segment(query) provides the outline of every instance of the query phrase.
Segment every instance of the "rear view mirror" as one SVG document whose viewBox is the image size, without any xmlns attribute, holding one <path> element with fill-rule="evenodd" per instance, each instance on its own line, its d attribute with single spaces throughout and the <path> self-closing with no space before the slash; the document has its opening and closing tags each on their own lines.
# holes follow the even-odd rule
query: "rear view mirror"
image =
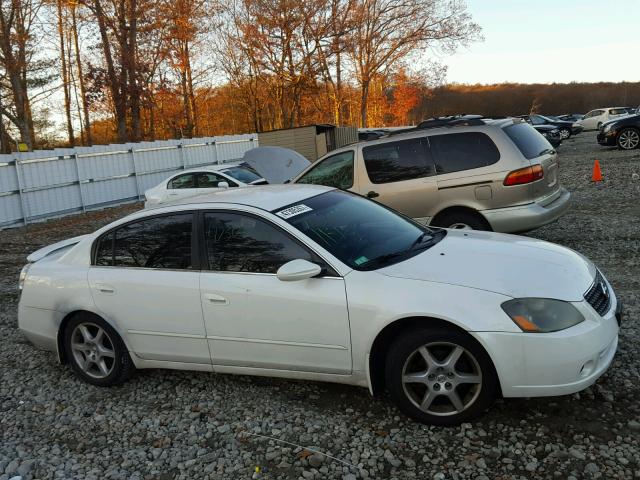
<svg viewBox="0 0 640 480">
<path fill-rule="evenodd" d="M 295 281 L 307 279 L 314 277 L 320 274 L 323 269 L 318 265 L 303 259 L 295 259 L 281 266 L 277 272 L 277 278 L 282 281 Z"/>
<path fill-rule="evenodd" d="M 217 183 L 218 188 L 228 188 L 229 186 L 228 182 L 224 181 L 221 181 Z"/>
</svg>

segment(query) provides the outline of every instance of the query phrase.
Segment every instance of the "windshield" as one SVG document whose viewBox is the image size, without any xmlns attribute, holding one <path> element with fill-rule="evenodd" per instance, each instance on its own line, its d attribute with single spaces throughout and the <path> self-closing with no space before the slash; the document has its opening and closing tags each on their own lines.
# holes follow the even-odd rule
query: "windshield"
<svg viewBox="0 0 640 480">
<path fill-rule="evenodd" d="M 517 123 L 504 128 L 504 131 L 515 144 L 527 160 L 528 159 L 532 159 L 542 155 L 551 151 L 553 146 L 543 136 L 527 123 Z"/>
<path fill-rule="evenodd" d="M 223 170 L 224 173 L 241 182 L 248 184 L 258 180 L 262 180 L 262 177 L 254 170 L 248 166 L 236 166 Z"/>
<path fill-rule="evenodd" d="M 446 230 L 424 227 L 374 202 L 357 195 L 342 191 L 334 190 L 305 200 L 273 212 L 316 242 L 344 263 L 357 270 L 372 270 L 396 263 L 416 255 L 435 244 L 446 235 Z"/>
</svg>

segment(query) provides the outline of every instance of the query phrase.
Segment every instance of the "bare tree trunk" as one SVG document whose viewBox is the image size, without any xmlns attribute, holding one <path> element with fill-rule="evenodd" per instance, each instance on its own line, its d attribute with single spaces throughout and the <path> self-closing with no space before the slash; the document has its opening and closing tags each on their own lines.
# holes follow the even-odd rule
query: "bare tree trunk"
<svg viewBox="0 0 640 480">
<path fill-rule="evenodd" d="M 367 118 L 368 110 L 367 112 L 368 103 L 369 89 L 370 81 L 362 79 L 361 93 L 360 118 L 361 127 L 365 129 L 368 125 Z"/>
<path fill-rule="evenodd" d="M 131 140 L 135 141 L 139 141 L 142 136 L 141 132 L 140 103 L 141 92 L 139 86 L 139 81 L 137 73 L 138 58 L 137 45 L 137 0 L 130 0 L 130 13 L 128 33 L 128 45 L 129 49 L 128 58 L 129 73 L 128 71 L 130 90 L 129 98 L 131 117 L 131 123 L 132 129 Z"/>
<path fill-rule="evenodd" d="M 75 141 L 71 113 L 71 107 L 69 75 L 65 50 L 65 36 L 63 24 L 63 15 L 62 0 L 57 0 L 58 28 L 60 47 L 60 53 L 64 98 L 64 105 L 66 118 L 66 122 L 69 146 L 74 147 Z"/>
<path fill-rule="evenodd" d="M 90 146 L 93 144 L 90 119 L 85 86 L 79 45 L 77 24 L 76 11 L 76 5 L 74 2 L 71 7 L 72 19 L 72 32 L 74 43 L 76 67 L 77 73 L 83 112 L 84 122 L 84 138 L 83 143 Z"/>
</svg>

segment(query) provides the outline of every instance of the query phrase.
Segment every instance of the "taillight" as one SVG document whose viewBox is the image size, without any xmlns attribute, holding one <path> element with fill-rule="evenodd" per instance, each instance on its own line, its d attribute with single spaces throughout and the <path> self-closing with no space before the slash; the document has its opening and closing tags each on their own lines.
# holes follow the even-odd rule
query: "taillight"
<svg viewBox="0 0 640 480">
<path fill-rule="evenodd" d="M 510 172 L 506 177 L 503 183 L 505 186 L 509 186 L 525 184 L 534 182 L 543 178 L 544 174 L 543 169 L 541 165 L 538 164 L 533 166 L 523 168 Z"/>
</svg>

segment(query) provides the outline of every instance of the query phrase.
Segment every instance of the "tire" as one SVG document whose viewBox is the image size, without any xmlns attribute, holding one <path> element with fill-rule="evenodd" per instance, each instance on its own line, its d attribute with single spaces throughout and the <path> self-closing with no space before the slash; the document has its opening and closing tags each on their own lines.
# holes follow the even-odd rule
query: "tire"
<svg viewBox="0 0 640 480">
<path fill-rule="evenodd" d="M 453 211 L 445 213 L 441 216 L 437 217 L 433 224 L 433 225 L 445 228 L 460 229 L 469 229 L 487 231 L 491 231 L 491 227 L 485 219 L 479 215 L 479 214 L 467 211 Z"/>
<path fill-rule="evenodd" d="M 600 131 L 602 127 L 603 123 L 602 122 L 598 122 L 597 126 L 597 130 Z"/>
<path fill-rule="evenodd" d="M 123 383 L 131 376 L 135 368 L 128 352 L 122 340 L 113 327 L 96 315 L 88 313 L 79 313 L 72 318 L 65 327 L 64 338 L 65 355 L 77 376 L 86 382 L 98 386 L 111 386 Z"/>
<path fill-rule="evenodd" d="M 565 140 L 571 137 L 572 134 L 571 129 L 567 128 L 562 128 L 561 127 L 560 132 L 561 139 Z"/>
<path fill-rule="evenodd" d="M 469 335 L 465 333 L 441 328 L 427 329 L 409 330 L 393 342 L 386 357 L 385 374 L 386 384 L 392 398 L 400 410 L 409 417 L 423 423 L 444 426 L 454 426 L 479 416 L 493 404 L 499 392 L 499 382 L 492 362 L 485 350 Z M 453 366 L 447 366 L 446 361 L 453 352 L 459 353 L 457 360 L 453 360 Z M 419 405 L 424 401 L 431 402 L 426 409 Z M 457 406 L 451 398 L 458 397 Z M 429 352 L 428 356 L 423 355 L 424 348 Z M 430 358 L 432 363 L 425 359 Z"/>
<path fill-rule="evenodd" d="M 619 149 L 626 150 L 632 150 L 640 147 L 640 130 L 633 128 L 624 128 L 618 135 L 616 142 Z"/>
</svg>

